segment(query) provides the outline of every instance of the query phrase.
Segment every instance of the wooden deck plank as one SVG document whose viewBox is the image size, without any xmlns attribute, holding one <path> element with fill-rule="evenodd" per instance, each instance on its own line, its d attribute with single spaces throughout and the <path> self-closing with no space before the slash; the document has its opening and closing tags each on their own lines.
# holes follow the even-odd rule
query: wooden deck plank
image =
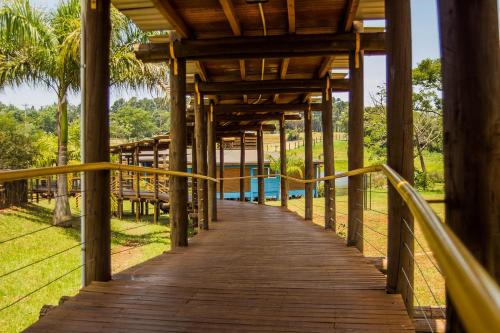
<svg viewBox="0 0 500 333">
<path fill-rule="evenodd" d="M 96 282 L 85 288 L 78 294 L 51 312 L 27 330 L 27 332 L 261 332 L 391 332 L 414 331 L 399 295 L 390 295 L 385 293 L 385 277 L 355 249 L 346 247 L 343 240 L 333 234 L 302 220 L 297 216 L 278 207 L 259 206 L 235 201 L 223 201 L 218 204 L 220 222 L 214 223 L 210 231 L 202 233 L 191 240 L 189 248 L 178 248 L 129 269 L 115 276 L 112 282 Z"/>
</svg>

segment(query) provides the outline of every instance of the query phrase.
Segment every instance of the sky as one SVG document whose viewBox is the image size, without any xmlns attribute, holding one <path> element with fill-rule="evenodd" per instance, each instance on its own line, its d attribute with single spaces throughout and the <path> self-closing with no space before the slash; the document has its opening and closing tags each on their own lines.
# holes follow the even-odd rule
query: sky
<svg viewBox="0 0 500 333">
<path fill-rule="evenodd" d="M 412 12 L 412 36 L 413 66 L 415 67 L 422 59 L 429 58 L 436 58 L 440 57 L 436 0 L 411 0 Z M 0 91 L 0 102 L 7 104 L 13 104 L 19 107 L 39 107 L 45 105 L 56 103 L 56 97 L 54 93 L 40 87 L 35 88 L 24 85 L 23 86 L 14 88 L 7 88 Z M 370 96 L 376 94 L 377 87 L 385 83 L 386 79 L 386 69 L 385 56 L 365 56 L 365 104 L 370 106 L 371 102 Z M 111 90 L 111 103 L 118 98 L 122 97 L 127 99 L 133 96 L 142 97 L 151 97 L 150 93 L 146 91 L 141 91 Z M 51 8 L 57 6 L 58 0 L 31 0 L 32 3 L 40 7 Z M 80 104 L 80 98 L 78 94 L 73 94 L 68 97 L 71 104 Z M 336 97 L 347 100 L 347 93 L 338 93 Z M 376 21 L 371 23 L 367 21 L 366 25 L 378 25 L 381 23 Z"/>
</svg>

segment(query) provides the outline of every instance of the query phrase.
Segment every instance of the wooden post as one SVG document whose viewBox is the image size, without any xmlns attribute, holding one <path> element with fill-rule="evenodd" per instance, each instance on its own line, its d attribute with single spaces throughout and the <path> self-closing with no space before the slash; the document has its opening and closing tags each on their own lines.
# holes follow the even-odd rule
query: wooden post
<svg viewBox="0 0 500 333">
<path fill-rule="evenodd" d="M 170 132 L 171 138 L 169 155 L 170 159 L 170 170 L 187 172 L 187 164 L 186 151 L 187 147 L 186 112 L 186 62 L 183 58 L 170 61 L 170 83 L 171 105 L 171 121 Z M 188 188 L 186 177 L 170 176 L 170 196 L 169 194 L 170 207 L 171 247 L 188 246 L 188 213 L 187 209 L 188 195 Z"/>
<path fill-rule="evenodd" d="M 258 174 L 263 176 L 264 172 L 264 154 L 263 133 L 262 129 L 261 129 L 257 131 L 257 148 L 258 170 Z M 258 204 L 262 205 L 265 204 L 265 178 L 258 178 Z"/>
<path fill-rule="evenodd" d="M 410 183 L 413 183 L 413 126 L 412 103 L 412 76 L 411 67 L 412 63 L 411 36 L 411 19 L 410 0 L 386 0 L 387 53 L 387 156 L 388 165 L 391 167 Z M 412 256 L 414 240 L 412 236 L 413 228 L 413 218 L 403 200 L 394 188 L 389 184 L 388 189 L 388 256 L 387 287 L 388 293 L 401 293 L 409 315 L 413 314 L 413 265 Z"/>
<path fill-rule="evenodd" d="M 314 179 L 313 160 L 313 149 L 312 126 L 312 110 L 309 106 L 304 112 L 304 128 L 305 150 L 305 179 Z M 305 220 L 312 220 L 313 216 L 313 195 L 314 183 L 306 183 L 305 186 Z"/>
<path fill-rule="evenodd" d="M 348 140 L 348 170 L 363 168 L 364 150 L 364 93 L 363 70 L 363 51 L 357 52 L 351 52 L 349 58 L 350 76 L 351 88 L 349 94 Z M 363 250 L 363 175 L 349 177 L 348 182 L 348 221 L 347 246 L 355 246 L 361 253 Z"/>
<path fill-rule="evenodd" d="M 86 8 L 84 15 L 85 24 L 84 87 L 84 102 L 85 108 L 83 121 L 85 125 L 82 134 L 85 142 L 84 157 L 85 163 L 100 162 L 109 162 L 109 85 L 110 81 L 109 66 L 110 33 L 111 29 L 110 14 L 110 0 L 103 0 L 98 2 L 96 8 Z M 93 281 L 109 281 L 111 277 L 111 229 L 110 220 L 111 216 L 110 197 L 110 171 L 93 171 L 85 174 L 85 232 L 85 255 L 84 280 L 86 286 Z"/>
<path fill-rule="evenodd" d="M 195 96 L 194 110 L 195 118 L 195 134 L 197 161 L 197 172 L 202 175 L 207 175 L 207 147 L 206 116 L 204 109 L 203 95 L 198 93 Z M 207 231 L 209 227 L 208 204 L 208 184 L 206 180 L 199 179 L 198 184 L 198 221 L 200 228 Z M 199 82 L 199 77 L 195 76 L 195 82 Z"/>
<path fill-rule="evenodd" d="M 135 172 L 135 185 L 136 199 L 135 203 L 136 207 L 135 214 L 136 212 L 136 222 L 138 222 L 139 221 L 142 214 L 141 200 L 140 189 L 140 176 L 139 172 Z M 140 162 L 140 149 L 138 145 L 136 145 L 134 151 L 134 165 L 139 166 Z"/>
<path fill-rule="evenodd" d="M 118 175 L 118 218 L 121 219 L 123 218 L 123 172 L 119 170 Z M 118 156 L 119 162 L 119 164 L 122 164 L 123 156 L 123 150 L 120 146 L 119 150 L 119 154 Z"/>
<path fill-rule="evenodd" d="M 224 153 L 223 138 L 219 138 L 219 148 L 220 146 L 219 152 L 220 156 L 219 157 L 219 177 L 221 178 L 219 182 L 220 188 L 219 196 L 220 200 L 224 200 L 224 179 L 223 181 L 224 175 Z"/>
<path fill-rule="evenodd" d="M 192 217 L 193 227 L 195 230 L 199 227 L 198 218 L 198 190 L 199 180 L 195 178 L 192 178 L 192 187 L 191 191 L 192 199 L 193 219 Z M 198 174 L 197 163 L 197 153 L 196 140 L 195 129 L 191 133 L 192 147 L 191 145 L 192 164 L 191 162 L 192 168 L 192 174 Z"/>
<path fill-rule="evenodd" d="M 285 120 L 283 115 L 279 122 L 280 132 L 280 173 L 285 176 L 287 175 L 286 154 L 286 141 Z M 288 203 L 288 180 L 281 176 L 281 207 L 287 207 Z"/>
<path fill-rule="evenodd" d="M 211 100 L 209 111 L 207 115 L 207 128 L 208 168 L 208 176 L 216 179 L 216 136 L 215 129 L 214 112 L 213 103 Z M 208 203 L 209 221 L 217 221 L 216 188 L 216 183 L 212 181 L 208 181 Z"/>
<path fill-rule="evenodd" d="M 322 116 L 323 138 L 324 172 L 327 177 L 335 174 L 334 161 L 333 122 L 333 116 L 332 93 L 329 76 L 326 76 L 325 81 L 325 86 L 322 93 Z M 325 208 L 325 229 L 331 229 L 336 231 L 335 196 L 335 180 L 328 180 L 324 182 Z"/>
<path fill-rule="evenodd" d="M 245 133 L 243 132 L 240 137 L 240 177 L 244 177 L 245 175 Z M 245 201 L 245 179 L 240 179 L 240 201 Z"/>
<path fill-rule="evenodd" d="M 458 1 L 438 0 L 442 57 L 443 89 L 443 109 L 445 172 L 446 222 L 473 255 L 500 284 L 500 248 L 499 243 L 500 225 L 500 161 L 499 157 L 500 147 L 499 131 L 500 127 L 500 62 L 497 0 L 471 1 Z M 447 306 L 447 332 L 461 332 L 465 331 L 453 304 L 448 295 Z"/>
<path fill-rule="evenodd" d="M 159 194 L 159 179 L 158 174 L 154 174 L 154 212 L 153 219 L 154 223 L 158 223 L 160 213 Z M 154 139 L 153 150 L 153 167 L 157 169 L 159 166 L 158 144 L 158 139 Z"/>
</svg>

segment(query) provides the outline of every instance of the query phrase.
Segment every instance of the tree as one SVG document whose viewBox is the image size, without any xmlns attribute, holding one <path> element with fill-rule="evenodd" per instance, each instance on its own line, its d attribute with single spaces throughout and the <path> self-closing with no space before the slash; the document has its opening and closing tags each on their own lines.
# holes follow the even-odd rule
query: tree
<svg viewBox="0 0 500 333">
<path fill-rule="evenodd" d="M 440 59 L 424 59 L 413 70 L 413 99 L 414 121 L 414 134 L 416 154 L 419 158 L 422 172 L 426 175 L 427 171 L 423 151 L 430 148 L 442 152 L 442 103 L 441 94 L 442 90 L 441 81 L 441 68 Z"/>
<path fill-rule="evenodd" d="M 37 150 L 34 140 L 28 133 L 25 126 L 17 121 L 12 114 L 2 113 L 0 117 L 0 169 L 9 169 L 28 168 L 36 158 Z"/>
<path fill-rule="evenodd" d="M 17 86 L 26 83 L 33 86 L 42 85 L 53 91 L 57 97 L 57 107 L 58 165 L 66 165 L 68 160 L 68 104 L 67 97 L 68 93 L 78 91 L 80 86 L 80 0 L 70 0 L 62 1 L 54 12 L 48 13 L 31 6 L 28 0 L 8 0 L 0 10 L 0 87 Z M 132 46 L 135 42 L 144 42 L 146 36 L 123 15 L 113 8 L 112 13 L 111 52 L 110 67 L 111 85 L 126 88 L 148 87 L 155 88 L 166 76 L 166 67 L 144 64 L 135 57 Z M 57 225 L 69 225 L 71 214 L 67 192 L 67 175 L 59 175 L 57 179 L 58 194 L 55 207 L 53 223 Z"/>
<path fill-rule="evenodd" d="M 128 106 L 124 106 L 111 114 L 110 119 L 110 127 L 112 138 L 125 139 L 128 141 L 135 140 L 139 140 L 150 137 L 157 131 L 153 117 L 151 113 L 145 110 Z"/>
</svg>

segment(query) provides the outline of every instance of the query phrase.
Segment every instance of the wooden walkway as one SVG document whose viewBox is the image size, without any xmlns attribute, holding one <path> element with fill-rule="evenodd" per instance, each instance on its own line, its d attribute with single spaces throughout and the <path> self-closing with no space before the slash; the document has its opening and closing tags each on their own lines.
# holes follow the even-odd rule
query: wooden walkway
<svg viewBox="0 0 500 333">
<path fill-rule="evenodd" d="M 399 295 L 389 295 L 384 291 L 385 279 L 357 250 L 345 246 L 343 240 L 319 227 L 306 222 L 297 216 L 278 207 L 260 206 L 232 201 L 219 202 L 220 221 L 214 224 L 211 231 L 202 233 L 191 240 L 189 247 L 169 252 L 123 272 L 107 283 L 94 283 L 51 312 L 30 328 L 26 332 L 390 332 L 413 331 L 413 327 Z"/>
</svg>

